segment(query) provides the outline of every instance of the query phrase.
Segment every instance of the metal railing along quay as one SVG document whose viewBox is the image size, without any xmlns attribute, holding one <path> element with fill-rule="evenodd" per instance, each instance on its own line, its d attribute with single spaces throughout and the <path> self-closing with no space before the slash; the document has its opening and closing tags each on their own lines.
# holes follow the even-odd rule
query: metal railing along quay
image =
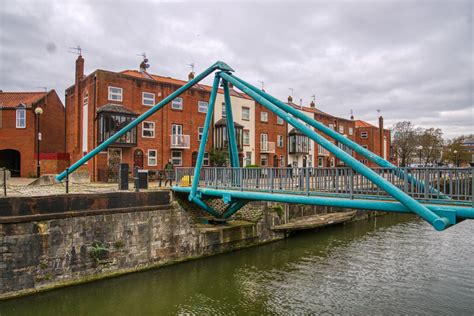
<svg viewBox="0 0 474 316">
<path fill-rule="evenodd" d="M 227 190 L 257 191 L 312 195 L 334 195 L 355 198 L 368 197 L 391 198 L 388 194 L 363 176 L 357 173 L 350 168 L 236 168 L 223 167 L 201 168 L 199 187 Z M 474 186 L 473 182 L 474 168 L 372 168 L 376 173 L 415 199 L 426 200 L 448 201 L 446 195 L 452 200 L 469 202 L 474 203 Z M 189 186 L 194 173 L 194 168 L 176 168 L 176 186 Z M 410 181 L 413 177 L 419 181 Z"/>
</svg>

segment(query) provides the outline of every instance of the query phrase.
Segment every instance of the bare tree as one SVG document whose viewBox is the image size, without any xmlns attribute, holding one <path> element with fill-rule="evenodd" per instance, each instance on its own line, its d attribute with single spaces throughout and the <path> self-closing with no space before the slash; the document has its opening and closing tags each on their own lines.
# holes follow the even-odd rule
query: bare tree
<svg viewBox="0 0 474 316">
<path fill-rule="evenodd" d="M 417 145 L 417 133 L 413 124 L 409 121 L 403 121 L 395 124 L 392 128 L 393 142 L 393 146 L 398 157 L 400 161 L 400 165 L 403 167 L 407 166 L 411 161 L 412 155 L 415 153 Z"/>
<path fill-rule="evenodd" d="M 465 140 L 474 138 L 474 135 L 463 135 L 459 137 L 447 141 L 447 143 L 443 151 L 443 160 L 454 163 L 457 166 L 463 165 L 465 163 L 470 162 L 472 158 L 471 154 L 465 146 L 462 145 Z"/>
<path fill-rule="evenodd" d="M 442 133 L 441 129 L 437 128 L 429 128 L 427 129 L 417 129 L 416 137 L 417 139 L 417 145 L 421 150 L 421 156 L 425 164 L 432 164 L 440 161 L 441 157 L 441 153 L 443 146 L 443 142 Z"/>
</svg>

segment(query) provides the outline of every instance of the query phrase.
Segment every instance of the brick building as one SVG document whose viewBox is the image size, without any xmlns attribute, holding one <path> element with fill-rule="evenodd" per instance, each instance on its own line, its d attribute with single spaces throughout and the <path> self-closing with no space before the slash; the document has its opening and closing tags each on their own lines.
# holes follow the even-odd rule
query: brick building
<svg viewBox="0 0 474 316">
<path fill-rule="evenodd" d="M 84 74 L 84 59 L 80 55 L 76 61 L 75 84 L 66 90 L 66 110 L 67 148 L 73 162 L 108 138 L 128 123 L 186 83 L 186 81 L 150 74 L 143 69 L 139 71 L 127 70 L 120 72 L 113 72 L 99 69 L 86 76 Z M 88 170 L 92 180 L 106 181 L 111 167 L 118 162 L 125 162 L 132 166 L 153 170 L 162 169 L 170 159 L 175 166 L 191 166 L 195 164 L 210 95 L 209 87 L 196 85 L 126 134 L 108 148 L 91 159 L 84 168 Z M 212 136 L 207 143 L 207 153 L 212 147 Z M 204 164 L 209 165 L 209 155 L 206 154 Z"/>
<path fill-rule="evenodd" d="M 287 134 L 288 124 L 282 119 L 275 114 L 264 107 L 260 104 L 256 102 L 255 111 L 255 135 L 256 157 L 255 163 L 260 166 L 277 167 L 285 167 L 287 163 Z"/>
<path fill-rule="evenodd" d="M 355 120 L 356 130 L 356 142 L 360 145 L 396 165 L 396 160 L 393 155 L 393 151 L 391 143 L 391 134 L 390 130 L 383 128 L 383 118 L 381 115 L 379 118 L 379 128 L 367 122 L 360 120 Z M 360 161 L 366 165 L 370 167 L 375 167 L 379 166 L 356 153 L 356 158 Z"/>
<path fill-rule="evenodd" d="M 68 162 L 68 156 L 65 152 L 64 126 L 65 120 L 64 107 L 55 90 L 47 92 L 0 92 L 0 167 L 5 167 L 11 170 L 13 176 L 32 177 L 37 176 L 38 144 L 37 140 L 38 130 L 38 118 L 39 120 L 39 133 L 40 137 L 39 156 L 41 174 L 56 173 L 65 168 Z M 43 114 L 35 114 L 35 110 Z"/>
</svg>

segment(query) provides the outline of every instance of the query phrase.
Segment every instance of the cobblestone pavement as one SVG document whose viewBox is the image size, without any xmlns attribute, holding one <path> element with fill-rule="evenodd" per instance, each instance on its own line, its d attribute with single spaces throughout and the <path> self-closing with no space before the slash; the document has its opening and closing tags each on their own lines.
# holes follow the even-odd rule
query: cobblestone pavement
<svg viewBox="0 0 474 316">
<path fill-rule="evenodd" d="M 34 179 L 20 178 L 12 178 L 13 180 L 7 182 L 7 196 L 40 196 L 62 194 L 66 194 L 65 183 L 59 183 L 43 185 L 30 185 L 30 183 L 34 181 Z M 118 183 L 69 183 L 69 193 L 84 193 L 113 192 L 118 191 Z M 159 182 L 150 182 L 148 190 L 169 189 L 170 187 L 159 186 Z M 3 184 L 0 187 L 0 198 L 4 197 L 4 193 Z M 134 191 L 133 183 L 129 183 L 129 191 Z M 140 189 L 140 191 L 148 191 L 146 190 Z"/>
</svg>

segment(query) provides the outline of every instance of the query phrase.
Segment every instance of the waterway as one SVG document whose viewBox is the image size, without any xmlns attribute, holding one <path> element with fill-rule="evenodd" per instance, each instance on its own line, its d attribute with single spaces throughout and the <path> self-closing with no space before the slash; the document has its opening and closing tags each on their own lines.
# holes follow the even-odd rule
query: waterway
<svg viewBox="0 0 474 316">
<path fill-rule="evenodd" d="M 299 234 L 286 240 L 222 255 L 82 285 L 60 289 L 14 300 L 0 302 L 0 315 L 158 315 L 187 314 L 253 315 L 324 314 L 378 315 L 387 314 L 450 315 L 474 315 L 474 221 L 465 221 L 443 232 L 436 232 L 431 226 L 412 216 L 402 215 L 390 215 L 347 225 Z"/>
</svg>

